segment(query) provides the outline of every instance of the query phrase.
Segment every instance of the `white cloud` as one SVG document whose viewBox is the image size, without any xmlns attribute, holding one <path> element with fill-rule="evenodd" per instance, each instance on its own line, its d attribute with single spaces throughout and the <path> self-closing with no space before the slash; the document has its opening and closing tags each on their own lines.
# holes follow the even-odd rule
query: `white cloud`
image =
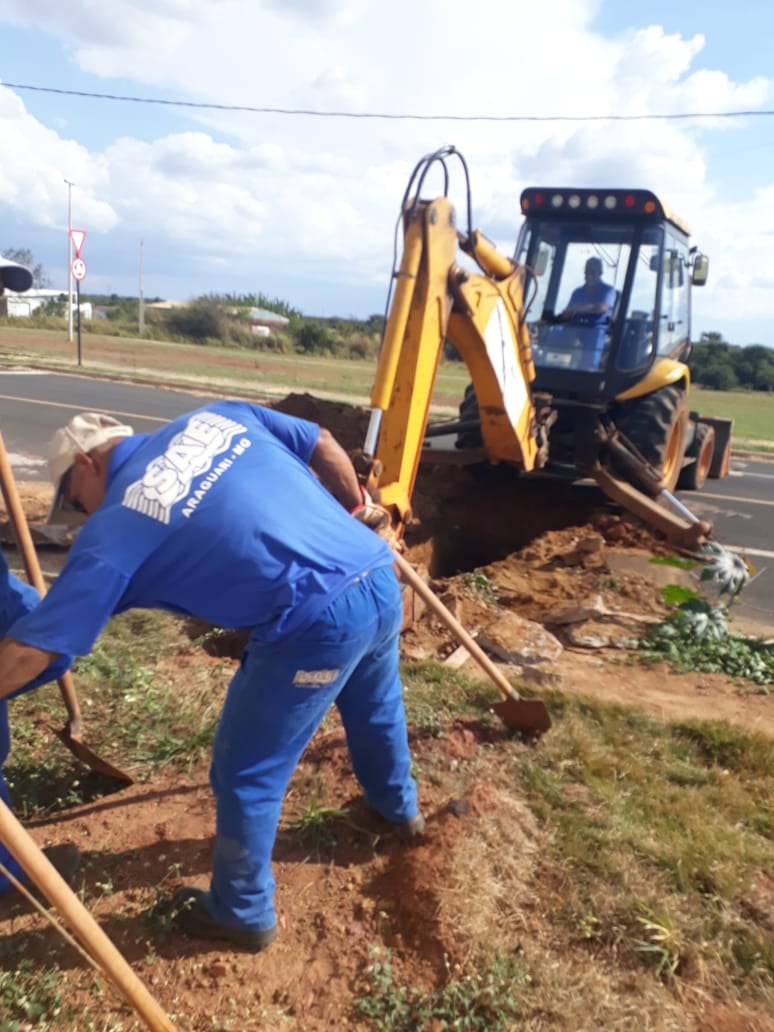
<svg viewBox="0 0 774 1032">
<path fill-rule="evenodd" d="M 178 112 L 190 130 L 154 132 L 154 107 L 131 110 L 147 116 L 147 132 L 125 132 L 126 106 L 91 103 L 103 127 L 115 125 L 112 142 L 97 150 L 85 147 L 78 126 L 82 102 L 73 99 L 68 130 L 39 123 L 11 91 L 0 87 L 0 125 L 4 142 L 0 176 L 2 203 L 41 227 L 62 228 L 63 175 L 77 182 L 78 216 L 93 234 L 155 233 L 181 252 L 180 270 L 196 259 L 226 270 L 233 261 L 352 284 L 383 282 L 391 255 L 393 228 L 407 177 L 419 156 L 449 140 L 458 145 L 470 165 L 475 222 L 509 250 L 518 231 L 518 192 L 528 183 L 647 186 L 659 193 L 695 227 L 699 244 L 713 253 L 712 283 L 698 304 L 703 319 L 728 312 L 727 295 L 749 301 L 748 293 L 724 287 L 738 271 L 753 267 L 757 282 L 768 283 L 774 274 L 767 215 L 761 210 L 774 188 L 761 179 L 758 196 L 720 204 L 721 185 L 712 170 L 712 142 L 732 139 L 739 127 L 730 120 L 691 122 L 437 122 L 318 118 L 207 110 Z M 70 4 L 0 0 L 0 20 L 33 26 L 61 38 L 81 72 L 93 75 L 94 90 L 152 95 L 162 90 L 193 102 L 307 109 L 471 115 L 617 115 L 759 108 L 772 102 L 774 81 L 759 76 L 737 83 L 722 69 L 703 66 L 704 36 L 682 36 L 648 25 L 613 40 L 590 28 L 599 6 L 594 0 L 546 0 L 537 7 L 487 0 L 473 18 L 469 4 L 451 0 L 440 9 L 429 0 L 395 0 L 390 6 L 373 0 L 209 0 L 71 0 Z M 461 180 L 454 180 L 453 200 L 462 201 Z M 761 286 L 750 301 L 758 309 Z"/>
</svg>

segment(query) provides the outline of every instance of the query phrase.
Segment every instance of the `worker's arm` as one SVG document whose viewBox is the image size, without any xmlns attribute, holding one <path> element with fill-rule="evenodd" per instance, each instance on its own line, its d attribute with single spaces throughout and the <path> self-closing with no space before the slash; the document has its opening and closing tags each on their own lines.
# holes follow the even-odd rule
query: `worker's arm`
<svg viewBox="0 0 774 1032">
<path fill-rule="evenodd" d="M 6 636 L 0 643 L 0 698 L 5 698 L 35 679 L 57 658 L 57 653 L 50 653 L 22 643 Z"/>
<path fill-rule="evenodd" d="M 616 298 L 616 293 L 614 288 L 606 286 L 604 297 L 600 300 L 591 302 L 584 301 L 582 294 L 576 296 L 577 292 L 573 292 L 570 302 L 560 317 L 563 318 L 568 318 L 576 314 L 603 314 L 612 310 L 615 304 Z"/>
<path fill-rule="evenodd" d="M 352 463 L 347 453 L 327 429 L 321 428 L 316 446 L 309 462 L 310 467 L 327 489 L 347 511 L 351 511 L 363 502 L 363 495 Z"/>
</svg>

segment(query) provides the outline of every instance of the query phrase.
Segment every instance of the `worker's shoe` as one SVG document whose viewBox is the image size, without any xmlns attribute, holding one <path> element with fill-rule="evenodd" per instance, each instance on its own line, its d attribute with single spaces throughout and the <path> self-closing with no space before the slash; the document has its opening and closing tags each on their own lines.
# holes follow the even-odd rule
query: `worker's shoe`
<svg viewBox="0 0 774 1032">
<path fill-rule="evenodd" d="M 65 882 L 71 887 L 74 883 L 76 875 L 80 867 L 82 859 L 81 853 L 73 843 L 61 843 L 56 845 L 45 847 L 42 852 L 54 867 Z M 37 889 L 32 894 L 37 895 Z"/>
<path fill-rule="evenodd" d="M 276 926 L 263 930 L 257 930 L 230 928 L 219 923 L 211 916 L 206 904 L 208 892 L 192 887 L 182 887 L 174 896 L 172 902 L 176 926 L 189 936 L 196 938 L 227 941 L 243 949 L 253 952 L 259 952 L 268 946 L 275 940 L 277 932 Z"/>
<path fill-rule="evenodd" d="M 82 859 L 81 853 L 73 843 L 62 843 L 44 848 L 42 852 L 67 884 L 72 887 Z M 48 907 L 50 904 L 48 899 L 35 885 L 22 875 L 19 880 L 29 893 L 41 906 Z M 31 909 L 28 900 L 19 893 L 12 893 L 10 889 L 2 894 L 3 901 L 12 899 L 16 907 L 21 902 L 22 909 L 26 908 Z"/>
<path fill-rule="evenodd" d="M 425 829 L 425 818 L 420 812 L 413 818 L 406 821 L 393 824 L 394 833 L 396 837 L 404 841 L 407 841 L 415 839 L 422 835 Z"/>
<path fill-rule="evenodd" d="M 73 843 L 62 843 L 42 849 L 43 853 L 69 887 L 73 887 L 76 875 L 82 860 L 81 853 Z M 40 905 L 47 907 L 51 905 L 47 897 L 31 882 L 27 887 L 29 892 Z"/>
</svg>

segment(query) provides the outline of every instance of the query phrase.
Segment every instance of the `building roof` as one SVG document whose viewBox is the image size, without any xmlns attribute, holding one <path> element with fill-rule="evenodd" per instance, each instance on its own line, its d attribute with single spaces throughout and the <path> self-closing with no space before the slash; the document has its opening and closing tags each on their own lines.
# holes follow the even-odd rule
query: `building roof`
<svg viewBox="0 0 774 1032">
<path fill-rule="evenodd" d="M 264 308 L 251 308 L 248 313 L 249 317 L 252 321 L 263 322 L 269 322 L 277 324 L 286 325 L 289 323 L 289 319 L 282 315 Z"/>
</svg>

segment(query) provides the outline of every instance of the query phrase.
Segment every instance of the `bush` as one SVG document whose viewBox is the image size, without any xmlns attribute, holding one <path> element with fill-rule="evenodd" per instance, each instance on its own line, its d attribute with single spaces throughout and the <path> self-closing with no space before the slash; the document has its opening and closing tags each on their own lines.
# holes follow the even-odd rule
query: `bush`
<svg viewBox="0 0 774 1032">
<path fill-rule="evenodd" d="M 197 343 L 203 343 L 213 339 L 221 341 L 229 339 L 230 333 L 229 321 L 225 312 L 213 301 L 202 301 L 185 307 L 173 310 L 168 314 L 167 325 L 170 331 L 178 336 L 192 340 Z"/>
<path fill-rule="evenodd" d="M 331 332 L 318 321 L 306 321 L 301 324 L 296 332 L 296 346 L 305 354 L 325 354 L 332 353 L 335 349 L 335 343 Z"/>
</svg>

